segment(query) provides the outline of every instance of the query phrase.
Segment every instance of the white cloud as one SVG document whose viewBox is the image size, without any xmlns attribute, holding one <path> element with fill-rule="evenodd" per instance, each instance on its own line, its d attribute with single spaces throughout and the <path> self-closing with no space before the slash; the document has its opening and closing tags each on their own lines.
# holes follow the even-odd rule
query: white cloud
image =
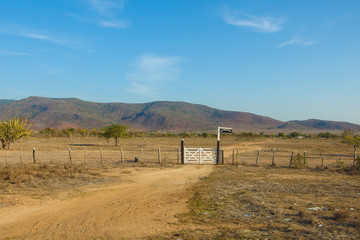
<svg viewBox="0 0 360 240">
<path fill-rule="evenodd" d="M 282 43 L 277 47 L 281 48 L 287 46 L 295 45 L 304 46 L 310 46 L 314 44 L 315 44 L 315 42 L 310 40 L 307 40 L 296 38 L 293 39 L 288 41 L 286 41 Z"/>
<path fill-rule="evenodd" d="M 103 27 L 109 28 L 113 28 L 124 29 L 129 27 L 130 25 L 131 24 L 125 21 L 119 20 L 110 20 L 100 19 L 98 22 L 99 25 Z"/>
<path fill-rule="evenodd" d="M 32 29 L 26 28 L 25 27 L 13 24 L 1 24 L 0 22 L 0 34 L 3 34 L 15 36 L 28 38 L 36 40 L 43 41 L 62 46 L 70 48 L 77 50 L 86 51 L 93 51 L 87 46 L 85 46 L 84 41 L 75 41 L 73 36 L 72 38 L 68 37 L 56 36 L 37 31 Z"/>
<path fill-rule="evenodd" d="M 25 52 L 9 51 L 1 51 L 0 49 L 0 55 L 15 56 L 22 56 L 27 55 L 29 54 Z"/>
<path fill-rule="evenodd" d="M 277 32 L 281 30 L 281 26 L 282 22 L 280 19 L 265 17 L 254 16 L 240 11 L 234 10 L 232 11 L 228 9 L 224 9 L 223 14 L 223 20 L 227 23 L 231 25 L 250 28 L 256 31 L 261 32 Z"/>
<path fill-rule="evenodd" d="M 167 82 L 175 81 L 181 71 L 178 65 L 182 58 L 171 56 L 145 55 L 142 55 L 137 59 L 135 71 L 127 74 L 127 78 L 130 82 L 130 86 L 128 91 L 134 93 L 150 98 L 154 98 L 158 94 L 157 92 L 160 87 Z"/>
<path fill-rule="evenodd" d="M 115 0 L 109 1 L 111 0 L 86 0 L 86 1 L 92 8 L 94 10 L 100 15 L 102 16 L 113 17 L 117 14 L 115 14 L 116 9 L 122 9 L 124 6 L 124 2 L 121 0 L 113 1 Z"/>
<path fill-rule="evenodd" d="M 65 13 L 66 16 L 72 17 L 80 21 L 85 22 L 89 22 L 104 28 L 127 29 L 131 24 L 127 21 L 121 20 L 117 18 L 118 12 L 124 8 L 124 0 L 84 0 L 87 4 L 94 11 L 90 12 L 86 12 L 82 14 L 69 13 Z"/>
<path fill-rule="evenodd" d="M 48 41 L 52 39 L 53 38 L 49 35 L 33 30 L 26 29 L 22 27 L 16 25 L 10 24 L 0 24 L 0 33 L 17 36 L 25 37 L 38 40 L 48 40 Z"/>
</svg>

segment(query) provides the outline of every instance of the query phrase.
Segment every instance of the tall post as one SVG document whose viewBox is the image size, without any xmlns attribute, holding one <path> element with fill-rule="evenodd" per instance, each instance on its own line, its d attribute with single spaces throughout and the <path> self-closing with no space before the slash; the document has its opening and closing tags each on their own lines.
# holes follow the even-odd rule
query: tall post
<svg viewBox="0 0 360 240">
<path fill-rule="evenodd" d="M 215 163 L 220 164 L 221 164 L 220 159 L 220 141 L 218 138 L 217 143 L 217 154 L 216 152 L 217 156 L 216 154 L 216 160 L 217 162 Z"/>
<path fill-rule="evenodd" d="M 20 161 L 22 165 L 23 163 L 23 159 L 22 148 L 20 148 Z"/>
<path fill-rule="evenodd" d="M 294 152 L 293 149 L 291 154 L 289 166 L 290 168 L 292 165 Z"/>
<path fill-rule="evenodd" d="M 236 162 L 239 163 L 239 150 L 237 147 L 236 152 Z"/>
<path fill-rule="evenodd" d="M 71 164 L 72 162 L 71 149 L 71 148 L 68 149 L 69 153 L 69 158 Z"/>
<path fill-rule="evenodd" d="M 357 147 L 358 146 L 354 145 L 354 158 L 353 165 L 355 166 L 357 158 Z"/>
<path fill-rule="evenodd" d="M 144 162 L 144 151 L 142 146 L 141 149 L 141 162 Z"/>
<path fill-rule="evenodd" d="M 158 149 L 158 161 L 161 165 L 161 157 L 160 146 Z"/>
<path fill-rule="evenodd" d="M 51 147 L 50 152 L 50 164 L 52 164 L 52 163 L 53 159 L 52 161 L 53 157 L 53 150 Z"/>
<path fill-rule="evenodd" d="M 124 163 L 124 158 L 123 149 L 122 148 L 120 149 L 121 153 L 121 163 Z"/>
<path fill-rule="evenodd" d="M 181 142 L 181 164 L 185 164 L 185 160 L 184 157 L 185 159 L 184 146 L 184 139 L 182 139 Z"/>
<path fill-rule="evenodd" d="M 232 162 L 233 165 L 235 161 L 235 149 L 233 148 Z"/>
<path fill-rule="evenodd" d="M 320 151 L 321 163 L 321 167 L 323 167 L 323 164 L 324 160 L 321 152 Z"/>
<path fill-rule="evenodd" d="M 307 163 L 306 160 L 306 150 L 304 150 L 304 165 L 305 167 Z"/>
<path fill-rule="evenodd" d="M 272 162 L 272 166 L 275 166 L 275 155 L 276 149 L 274 148 L 272 149 L 273 153 Z"/>
<path fill-rule="evenodd" d="M 222 155 L 221 159 L 221 163 L 223 166 L 225 158 L 224 157 L 224 149 L 222 149 L 221 152 L 221 157 Z"/>
<path fill-rule="evenodd" d="M 86 148 L 84 148 L 84 164 L 86 165 L 87 164 L 86 157 Z"/>
<path fill-rule="evenodd" d="M 256 165 L 258 165 L 259 158 L 260 154 L 260 150 L 259 148 L 257 152 Z"/>
<path fill-rule="evenodd" d="M 33 162 L 35 165 L 36 161 L 36 157 L 35 148 L 33 148 Z"/>
<path fill-rule="evenodd" d="M 179 147 L 177 147 L 177 164 L 179 164 L 180 160 Z"/>
</svg>

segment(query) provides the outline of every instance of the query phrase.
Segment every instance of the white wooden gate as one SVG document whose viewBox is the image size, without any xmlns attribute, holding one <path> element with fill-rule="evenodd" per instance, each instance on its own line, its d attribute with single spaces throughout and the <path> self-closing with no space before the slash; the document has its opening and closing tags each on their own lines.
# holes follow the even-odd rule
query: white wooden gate
<svg viewBox="0 0 360 240">
<path fill-rule="evenodd" d="M 216 148 L 184 148 L 184 163 L 187 164 L 216 164 Z"/>
</svg>

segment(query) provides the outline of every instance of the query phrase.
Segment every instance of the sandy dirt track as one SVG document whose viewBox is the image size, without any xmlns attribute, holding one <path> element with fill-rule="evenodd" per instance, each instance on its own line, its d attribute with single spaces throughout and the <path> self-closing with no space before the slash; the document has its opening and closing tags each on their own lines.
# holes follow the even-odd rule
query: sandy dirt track
<svg viewBox="0 0 360 240">
<path fill-rule="evenodd" d="M 214 166 L 187 166 L 166 169 L 146 168 L 129 169 L 129 174 L 121 174 L 122 182 L 95 190 L 86 190 L 74 197 L 59 200 L 36 201 L 2 209 L 0 213 L 0 239 L 12 238 L 19 239 L 139 239 L 167 232 L 178 230 L 181 226 L 174 224 L 178 220 L 173 216 L 186 210 L 186 202 L 189 195 L 185 190 L 189 186 L 210 173 Z"/>
</svg>

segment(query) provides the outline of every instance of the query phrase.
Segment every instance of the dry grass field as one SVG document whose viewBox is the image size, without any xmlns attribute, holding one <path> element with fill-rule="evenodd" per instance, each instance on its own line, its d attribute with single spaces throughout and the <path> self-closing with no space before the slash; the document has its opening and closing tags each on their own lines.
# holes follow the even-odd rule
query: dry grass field
<svg viewBox="0 0 360 240">
<path fill-rule="evenodd" d="M 338 140 L 308 139 L 270 139 L 260 138 L 243 140 L 224 136 L 221 142 L 225 157 L 225 166 L 187 166 L 177 165 L 181 138 L 172 137 L 137 137 L 121 139 L 119 147 L 113 146 L 113 142 L 97 138 L 53 138 L 26 138 L 12 145 L 10 150 L 0 152 L 0 239 L 42 239 L 46 238 L 61 239 L 210 239 L 358 239 L 360 235 L 360 183 L 359 172 L 352 169 L 354 149 Z M 186 147 L 216 147 L 216 138 L 184 138 Z M 303 158 L 305 149 L 307 166 L 299 168 L 289 167 L 291 152 Z M 36 149 L 36 164 L 33 163 L 33 148 Z M 134 162 L 135 157 L 141 158 L 142 162 Z M 260 152 L 257 166 L 256 159 L 259 148 Z"/>
<path fill-rule="evenodd" d="M 177 236 L 181 239 L 359 239 L 360 233 L 360 175 L 349 175 L 342 172 L 332 170 L 302 169 L 292 169 L 280 167 L 230 166 L 220 166 L 208 177 L 202 180 L 193 190 L 193 196 L 189 202 L 190 212 L 179 216 L 183 229 L 172 234 Z"/>
</svg>

